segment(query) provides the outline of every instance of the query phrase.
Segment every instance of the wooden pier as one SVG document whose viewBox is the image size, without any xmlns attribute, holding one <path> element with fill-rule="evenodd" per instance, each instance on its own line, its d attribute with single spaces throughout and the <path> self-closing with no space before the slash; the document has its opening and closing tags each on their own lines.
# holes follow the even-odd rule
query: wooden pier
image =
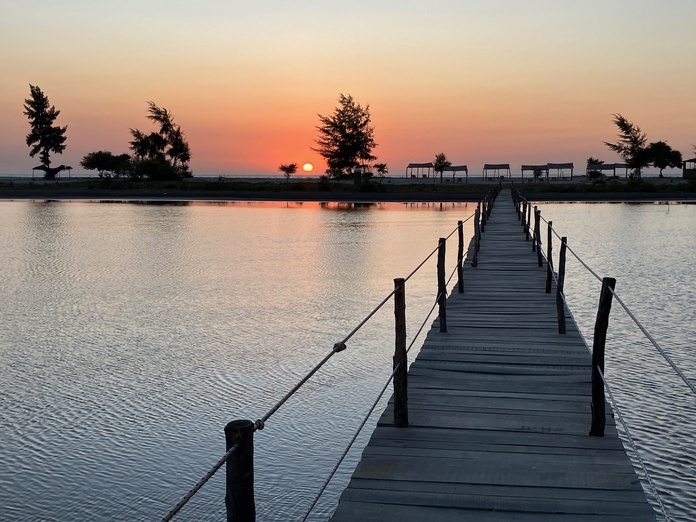
<svg viewBox="0 0 696 522">
<path fill-rule="evenodd" d="M 476 268 L 466 263 L 463 295 L 455 287 L 447 301 L 447 332 L 442 334 L 436 320 L 408 373 L 408 427 L 394 428 L 393 401 L 385 409 L 331 521 L 495 521 L 656 520 L 619 437 L 608 404 L 605 437 L 589 436 L 591 421 L 591 357 L 571 316 L 566 312 L 566 335 L 558 334 L 555 290 L 545 293 L 546 266 L 540 268 L 516 216 L 509 191 L 501 192 L 483 234 Z"/>
</svg>

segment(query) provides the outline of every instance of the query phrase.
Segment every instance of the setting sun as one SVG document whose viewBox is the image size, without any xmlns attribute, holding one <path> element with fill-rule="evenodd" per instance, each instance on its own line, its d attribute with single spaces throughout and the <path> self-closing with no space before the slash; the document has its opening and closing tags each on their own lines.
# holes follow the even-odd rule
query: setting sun
<svg viewBox="0 0 696 522">
<path fill-rule="evenodd" d="M 303 171 L 307 172 L 311 172 L 313 169 L 313 165 L 310 163 L 305 163 L 302 168 L 303 168 Z"/>
</svg>

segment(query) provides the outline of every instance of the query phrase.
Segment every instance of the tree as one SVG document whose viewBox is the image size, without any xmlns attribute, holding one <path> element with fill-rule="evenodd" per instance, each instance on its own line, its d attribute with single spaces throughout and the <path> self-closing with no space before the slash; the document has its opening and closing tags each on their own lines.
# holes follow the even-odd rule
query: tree
<svg viewBox="0 0 696 522">
<path fill-rule="evenodd" d="M 666 168 L 681 168 L 682 164 L 682 153 L 673 149 L 665 141 L 651 142 L 647 148 L 647 155 L 651 164 L 660 170 L 660 177 L 663 177 L 663 170 Z"/>
<path fill-rule="evenodd" d="M 297 167 L 298 167 L 297 163 L 292 163 L 287 165 L 283 164 L 279 165 L 279 170 L 282 172 L 286 179 L 287 184 L 289 184 L 290 177 L 297 172 Z"/>
<path fill-rule="evenodd" d="M 443 173 L 446 168 L 452 165 L 451 161 L 449 161 L 444 153 L 439 153 L 435 155 L 435 160 L 433 164 L 433 169 L 435 173 L 440 173 L 440 178 L 442 184 L 443 182 Z"/>
<path fill-rule="evenodd" d="M 364 108 L 349 95 L 345 97 L 342 93 L 339 98 L 339 106 L 335 108 L 332 116 L 318 116 L 322 125 L 316 126 L 320 136 L 315 140 L 319 147 L 311 149 L 320 154 L 327 162 L 327 174 L 337 177 L 348 174 L 356 167 L 367 162 L 373 161 L 377 158 L 371 154 L 376 145 L 373 138 L 374 128 L 370 126 L 370 119 L 369 104 Z"/>
<path fill-rule="evenodd" d="M 640 128 L 619 114 L 614 114 L 614 122 L 619 129 L 619 141 L 615 143 L 604 142 L 610 149 L 618 154 L 632 170 L 631 177 L 640 179 L 642 169 L 650 164 L 645 145 L 647 140 L 646 134 L 642 132 Z"/>
<path fill-rule="evenodd" d="M 385 176 L 388 172 L 388 167 L 386 163 L 376 163 L 374 166 L 377 172 L 380 177 L 380 186 Z"/>
<path fill-rule="evenodd" d="M 593 157 L 589 157 L 587 160 L 587 165 L 600 165 L 604 164 L 604 161 Z"/>
<path fill-rule="evenodd" d="M 147 118 L 159 125 L 159 131 L 146 134 L 137 129 L 130 129 L 133 139 L 129 144 L 135 156 L 134 167 L 138 172 L 151 178 L 186 177 L 191 175 L 188 166 L 191 156 L 190 147 L 180 126 L 175 124 L 173 116 L 167 109 L 159 107 L 151 101 L 148 104 L 148 114 Z"/>
<path fill-rule="evenodd" d="M 112 174 L 115 177 L 119 177 L 124 174 L 130 169 L 131 159 L 128 154 L 121 154 L 116 156 L 109 151 L 98 151 L 89 153 L 80 161 L 81 166 L 88 170 L 97 170 L 99 177 L 111 177 Z"/>
<path fill-rule="evenodd" d="M 31 131 L 26 137 L 26 143 L 30 148 L 30 157 L 34 157 L 37 153 L 48 177 L 51 153 L 62 154 L 66 147 L 65 143 L 67 126 L 60 127 L 53 124 L 61 112 L 51 105 L 48 99 L 39 87 L 30 84 L 30 98 L 25 100 L 23 113 L 28 117 Z"/>
</svg>

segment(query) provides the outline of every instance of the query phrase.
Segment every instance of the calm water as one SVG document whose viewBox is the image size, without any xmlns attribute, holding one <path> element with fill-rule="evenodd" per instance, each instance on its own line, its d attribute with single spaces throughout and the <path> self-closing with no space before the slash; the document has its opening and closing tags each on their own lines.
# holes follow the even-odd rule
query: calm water
<svg viewBox="0 0 696 522">
<path fill-rule="evenodd" d="M 393 278 L 406 276 L 474 208 L 470 205 L 404 205 L 236 204 L 152 205 L 131 203 L 5 202 L 0 204 L 0 263 L 4 270 L 0 332 L 0 514 L 2 520 L 148 520 L 161 518 L 224 452 L 223 426 L 232 419 L 260 417 L 393 289 Z M 393 312 L 389 305 L 349 341 L 347 351 L 337 355 L 256 434 L 256 487 L 258 520 L 283 521 L 301 518 L 388 376 L 393 347 Z M 618 277 L 617 291 L 692 379 L 696 371 L 691 353 L 694 337 L 694 205 L 543 205 L 542 210 L 585 261 L 601 274 Z M 615 307 L 612 313 L 607 374 L 615 385 L 620 405 L 674 520 L 696 517 L 696 496 L 694 398 Z M 584 334 L 591 336 L 599 285 L 571 260 L 566 291 Z M 224 520 L 224 472 L 218 473 L 181 512 L 175 520 Z M 407 286 L 409 340 L 431 305 L 436 278 L 432 261 Z M 368 436 L 372 423 L 310 518 L 324 521 L 331 512 Z M 457 249 L 449 246 L 449 267 Z"/>
</svg>

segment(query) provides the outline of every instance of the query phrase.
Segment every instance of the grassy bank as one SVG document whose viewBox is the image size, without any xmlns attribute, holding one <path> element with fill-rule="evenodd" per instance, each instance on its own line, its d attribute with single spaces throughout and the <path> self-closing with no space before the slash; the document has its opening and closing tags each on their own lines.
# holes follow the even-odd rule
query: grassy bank
<svg viewBox="0 0 696 522">
<path fill-rule="evenodd" d="M 327 182 L 313 181 L 291 182 L 226 180 L 210 181 L 206 180 L 159 182 L 104 179 L 72 181 L 50 181 L 40 180 L 18 183 L 0 183 L 0 199 L 115 199 L 128 198 L 191 199 L 312 200 L 351 200 L 384 201 L 412 200 L 417 201 L 478 201 L 491 189 L 492 184 L 445 184 L 435 183 L 411 184 L 371 183 L 357 186 L 352 183 L 331 181 Z"/>
<path fill-rule="evenodd" d="M 221 178 L 217 180 L 189 180 L 160 182 L 101 179 L 48 181 L 43 179 L 18 182 L 0 182 L 0 199 L 147 199 L 180 200 L 278 200 L 309 201 L 478 201 L 492 188 L 495 182 L 479 183 L 399 182 L 388 180 L 356 185 L 351 182 L 322 181 L 247 181 Z M 652 179 L 636 182 L 623 180 L 597 184 L 581 182 L 537 183 L 515 182 L 511 185 L 520 190 L 527 199 L 537 201 L 696 200 L 696 183 L 679 180 Z"/>
</svg>

